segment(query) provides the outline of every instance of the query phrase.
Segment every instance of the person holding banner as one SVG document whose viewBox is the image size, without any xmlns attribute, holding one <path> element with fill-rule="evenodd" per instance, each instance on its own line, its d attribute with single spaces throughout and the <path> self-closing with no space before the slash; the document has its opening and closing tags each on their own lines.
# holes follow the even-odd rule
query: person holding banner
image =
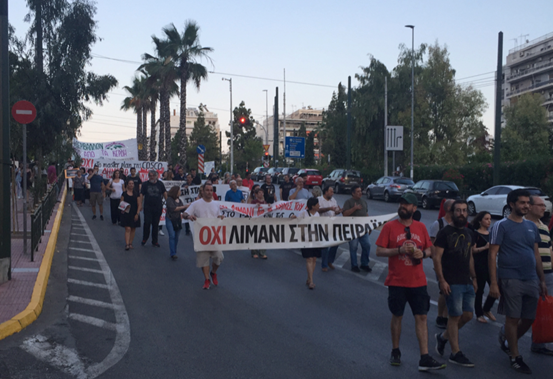
<svg viewBox="0 0 553 379">
<path fill-rule="evenodd" d="M 261 187 L 257 184 L 254 184 L 250 192 L 250 194 L 246 202 L 249 204 L 252 204 L 253 201 L 256 197 L 256 190 Z"/>
<path fill-rule="evenodd" d="M 124 185 L 124 181 L 120 177 L 121 173 L 120 170 L 115 170 L 112 175 L 112 180 L 111 178 L 107 186 L 107 190 L 110 190 L 110 207 L 112 224 L 115 225 L 120 222 L 120 214 L 118 209 L 121 197 L 125 189 Z"/>
<path fill-rule="evenodd" d="M 135 187 L 135 181 L 128 179 L 126 188 L 122 195 L 120 204 L 124 202 L 128 204 L 128 208 L 120 211 L 122 212 L 121 219 L 121 224 L 125 229 L 125 243 L 126 241 L 125 251 L 133 248 L 132 244 L 135 236 L 136 228 L 141 226 L 140 217 L 140 212 L 142 208 L 142 204 L 141 197 L 136 194 Z"/>
<path fill-rule="evenodd" d="M 393 347 L 390 360 L 390 364 L 394 366 L 401 366 L 401 353 L 399 347 L 402 320 L 406 304 L 408 302 L 415 319 L 415 327 L 420 350 L 419 371 L 425 371 L 443 369 L 447 366 L 438 362 L 428 354 L 428 338 L 427 315 L 430 305 L 430 297 L 427 290 L 427 282 L 422 263 L 422 259 L 431 257 L 431 243 L 425 224 L 413 220 L 412 216 L 416 210 L 418 201 L 415 195 L 411 193 L 404 193 L 400 199 L 398 211 L 399 219 L 387 222 L 383 227 L 376 242 L 377 247 L 376 255 L 380 257 L 388 257 L 388 274 L 384 284 L 388 287 L 388 307 L 392 314 L 391 329 Z"/>
<path fill-rule="evenodd" d="M 295 183 L 296 183 L 296 187 L 290 190 L 288 200 L 293 200 L 308 199 L 312 197 L 312 195 L 308 190 L 304 188 L 304 179 L 300 177 L 297 177 Z"/>
<path fill-rule="evenodd" d="M 306 284 L 311 291 L 316 287 L 313 281 L 313 275 L 316 265 L 316 260 L 321 257 L 321 248 L 301 248 L 302 257 L 306 259 L 307 277 Z M 292 215 L 291 218 L 296 218 L 319 217 L 318 211 L 320 207 L 318 199 L 314 197 L 310 197 L 307 202 L 307 209 L 299 213 L 297 217 Z"/>
<path fill-rule="evenodd" d="M 185 218 L 194 221 L 198 218 L 215 218 L 219 217 L 220 210 L 219 203 L 213 200 L 213 188 L 212 184 L 206 182 L 202 187 L 202 197 L 191 204 L 185 212 Z M 224 258 L 222 251 L 196 251 L 196 264 L 198 268 L 201 268 L 205 279 L 203 289 L 210 289 L 211 282 L 216 286 L 218 286 L 217 272 Z M 210 272 L 210 258 L 212 262 L 212 268 Z"/>
<path fill-rule="evenodd" d="M 336 199 L 332 196 L 335 194 L 332 186 L 325 187 L 323 192 L 323 196 L 318 197 L 320 207 L 319 211 L 321 216 L 326 217 L 333 217 L 341 213 L 341 210 L 337 203 Z M 323 249 L 322 252 L 322 259 L 321 264 L 323 272 L 327 272 L 329 267 L 332 270 L 334 270 L 333 261 L 334 263 L 339 244 L 331 247 Z"/>
<path fill-rule="evenodd" d="M 173 186 L 168 192 L 166 205 L 167 209 L 166 225 L 169 236 L 170 256 L 172 260 L 177 260 L 176 252 L 180 233 L 182 229 L 182 212 L 187 209 L 190 205 L 183 205 L 183 204 L 179 197 L 180 193 L 180 186 Z"/>
<path fill-rule="evenodd" d="M 252 200 L 251 204 L 267 204 L 264 197 L 264 191 L 260 188 L 258 188 L 254 190 L 254 194 L 255 198 Z M 267 259 L 266 250 L 262 249 L 263 250 L 251 250 L 251 254 L 253 258 L 258 259 L 256 258 L 260 257 L 263 259 Z M 232 180 L 231 183 L 233 182 Z"/>
<path fill-rule="evenodd" d="M 167 200 L 167 193 L 164 184 L 158 180 L 158 173 L 154 170 L 150 170 L 148 174 L 149 176 L 149 180 L 142 184 L 141 193 L 141 201 L 143 205 L 144 213 L 144 217 L 143 238 L 141 243 L 143 247 L 149 238 L 151 229 L 153 246 L 160 247 L 158 240 L 159 224 L 162 213 L 163 205 L 163 198 Z"/>
<path fill-rule="evenodd" d="M 361 269 L 367 272 L 371 272 L 372 270 L 369 266 L 369 257 L 371 245 L 370 246 L 369 233 L 362 235 L 362 237 L 349 241 L 350 256 L 351 262 L 351 271 L 359 273 L 360 269 L 357 264 L 357 254 L 358 246 L 360 243 L 362 248 L 361 259 Z M 368 217 L 368 207 L 366 201 L 362 199 L 362 188 L 358 185 L 353 185 L 351 189 L 352 197 L 345 202 L 343 208 L 343 216 L 346 217 L 350 216 L 357 217 Z M 289 198 L 292 199 L 292 194 Z"/>
</svg>

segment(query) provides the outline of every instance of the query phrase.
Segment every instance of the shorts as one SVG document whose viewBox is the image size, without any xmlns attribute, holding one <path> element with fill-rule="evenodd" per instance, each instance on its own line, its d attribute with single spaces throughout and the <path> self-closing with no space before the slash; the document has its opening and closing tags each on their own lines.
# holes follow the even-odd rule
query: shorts
<svg viewBox="0 0 553 379">
<path fill-rule="evenodd" d="M 198 268 L 207 267 L 210 265 L 210 258 L 212 259 L 213 263 L 214 264 L 220 266 L 224 258 L 223 252 L 219 251 L 202 251 L 200 252 L 196 252 L 197 256 L 196 257 L 196 265 Z"/>
<path fill-rule="evenodd" d="M 450 286 L 450 294 L 445 296 L 446 304 L 448 311 L 449 316 L 453 317 L 457 317 L 461 316 L 465 312 L 474 312 L 475 294 L 474 288 L 472 284 L 460 285 L 462 284 L 454 284 Z"/>
<path fill-rule="evenodd" d="M 540 290 L 538 281 L 523 281 L 516 279 L 499 279 L 499 286 L 501 295 L 497 312 L 511 318 L 519 318 L 532 320 L 535 319 Z"/>
<path fill-rule="evenodd" d="M 99 206 L 103 205 L 103 194 L 100 192 L 90 192 L 90 203 L 92 207 L 96 207 L 97 202 Z"/>
<path fill-rule="evenodd" d="M 394 316 L 399 317 L 403 316 L 406 303 L 409 303 L 413 315 L 425 315 L 428 313 L 430 306 L 430 297 L 427 291 L 427 286 L 417 287 L 412 288 L 408 287 L 389 286 L 388 305 L 389 309 Z"/>
</svg>

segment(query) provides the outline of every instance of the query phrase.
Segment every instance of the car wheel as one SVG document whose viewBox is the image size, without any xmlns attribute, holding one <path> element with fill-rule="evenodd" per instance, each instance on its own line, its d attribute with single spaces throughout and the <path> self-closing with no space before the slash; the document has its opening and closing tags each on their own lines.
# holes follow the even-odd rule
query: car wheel
<svg viewBox="0 0 553 379">
<path fill-rule="evenodd" d="M 422 199 L 422 205 L 423 209 L 430 209 L 430 204 L 427 198 L 426 197 Z"/>
<path fill-rule="evenodd" d="M 335 187 L 335 191 L 333 191 L 337 194 L 340 194 L 340 188 L 338 184 L 336 184 Z"/>
<path fill-rule="evenodd" d="M 367 198 L 369 199 L 373 199 L 373 197 L 371 191 L 367 189 Z"/>
<path fill-rule="evenodd" d="M 391 200 L 391 199 L 388 192 L 386 191 L 384 194 L 384 201 L 386 202 L 390 202 Z"/>
<path fill-rule="evenodd" d="M 503 209 L 503 210 L 502 214 L 504 218 L 510 217 L 509 216 L 511 212 L 511 209 L 506 205 Z"/>
<path fill-rule="evenodd" d="M 476 210 L 475 205 L 473 202 L 469 202 L 468 205 L 468 211 L 469 215 L 474 215 L 476 214 Z"/>
</svg>

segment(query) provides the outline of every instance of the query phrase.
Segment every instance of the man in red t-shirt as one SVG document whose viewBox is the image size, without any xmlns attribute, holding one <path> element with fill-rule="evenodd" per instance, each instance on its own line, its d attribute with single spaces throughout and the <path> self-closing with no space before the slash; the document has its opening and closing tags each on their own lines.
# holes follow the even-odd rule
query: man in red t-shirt
<svg viewBox="0 0 553 379">
<path fill-rule="evenodd" d="M 430 304 L 430 297 L 427 291 L 427 283 L 422 263 L 423 259 L 431 256 L 431 242 L 425 225 L 419 221 L 414 221 L 412 217 L 417 208 L 417 197 L 411 193 L 405 193 L 400 199 L 400 204 L 398 210 L 399 219 L 391 221 L 385 224 L 376 242 L 377 247 L 376 256 L 388 257 L 389 263 L 389 271 L 385 283 L 389 290 L 388 301 L 388 306 L 392 314 L 391 330 L 393 347 L 390 362 L 393 366 L 399 366 L 401 362 L 401 354 L 399 348 L 402 319 L 406 303 L 408 302 L 415 318 L 416 330 L 421 356 L 418 369 L 423 371 L 443 369 L 447 366 L 436 361 L 428 353 L 428 342 L 427 315 Z"/>
</svg>

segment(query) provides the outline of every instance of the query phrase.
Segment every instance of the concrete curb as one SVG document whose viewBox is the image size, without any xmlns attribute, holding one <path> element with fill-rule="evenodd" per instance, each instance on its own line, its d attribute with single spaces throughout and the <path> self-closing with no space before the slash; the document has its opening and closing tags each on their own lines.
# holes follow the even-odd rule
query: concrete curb
<svg viewBox="0 0 553 379">
<path fill-rule="evenodd" d="M 35 284 L 31 298 L 29 303 L 25 310 L 16 315 L 12 319 L 0 324 L 0 340 L 19 332 L 37 319 L 42 310 L 52 262 L 64 209 L 65 202 L 67 191 L 67 186 L 64 186 L 64 190 L 62 196 L 63 201 L 61 201 L 57 212 L 48 242 Z"/>
</svg>

